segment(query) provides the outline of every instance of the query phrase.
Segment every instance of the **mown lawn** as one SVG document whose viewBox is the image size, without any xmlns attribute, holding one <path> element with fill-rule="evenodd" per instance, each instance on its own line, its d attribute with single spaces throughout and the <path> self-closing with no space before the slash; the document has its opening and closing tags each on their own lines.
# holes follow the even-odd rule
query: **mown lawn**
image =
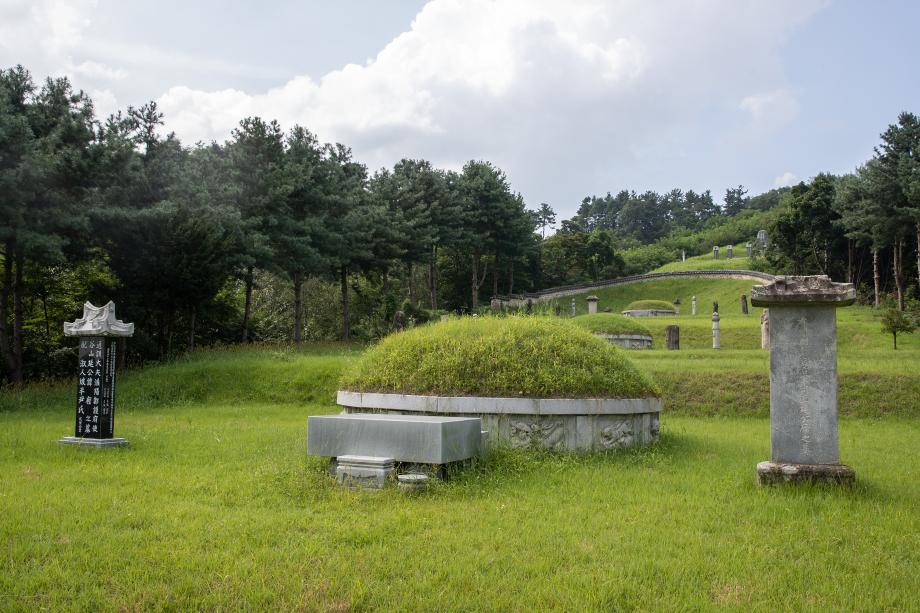
<svg viewBox="0 0 920 613">
<path fill-rule="evenodd" d="M 700 373 L 729 379 L 723 390 L 673 388 L 667 381 L 662 444 L 642 451 L 582 457 L 501 450 L 448 483 L 417 497 L 388 492 L 369 494 L 339 490 L 327 477 L 323 461 L 305 456 L 306 416 L 336 411 L 331 399 L 339 372 L 358 355 L 355 349 L 329 346 L 298 352 L 282 349 L 203 353 L 173 364 L 129 373 L 121 384 L 116 432 L 132 441 L 132 448 L 98 452 L 59 447 L 54 441 L 73 427 L 69 384 L 0 395 L 0 610 L 290 609 L 321 610 L 562 610 L 659 609 L 850 610 L 909 609 L 916 606 L 916 570 L 920 565 L 920 426 L 916 394 L 895 417 L 865 409 L 864 416 L 841 420 L 841 458 L 857 469 L 858 485 L 853 491 L 822 488 L 761 489 L 754 485 L 754 464 L 769 457 L 769 422 L 761 408 L 751 411 L 733 402 L 733 376 L 766 377 L 748 362 L 766 364 L 757 351 L 685 352 L 684 368 L 671 351 L 643 352 L 638 364 L 662 376 L 684 372 L 683 382 L 698 380 Z M 891 394 L 874 359 L 860 375 L 878 398 Z M 698 409 L 682 407 L 693 397 Z"/>
</svg>

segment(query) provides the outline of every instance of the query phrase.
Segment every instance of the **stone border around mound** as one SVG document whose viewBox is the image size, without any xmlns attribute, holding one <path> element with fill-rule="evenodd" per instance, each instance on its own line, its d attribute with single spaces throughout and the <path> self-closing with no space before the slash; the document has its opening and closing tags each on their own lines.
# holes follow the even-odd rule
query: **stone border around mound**
<svg viewBox="0 0 920 613">
<path fill-rule="evenodd" d="M 491 443 L 503 442 L 515 448 L 526 447 L 584 452 L 618 449 L 654 443 L 659 437 L 662 400 L 658 398 L 620 399 L 589 398 L 583 399 L 554 399 L 428 396 L 340 391 L 336 394 L 338 403 L 343 406 L 344 412 L 420 414 L 459 416 L 479 416 L 486 439 Z"/>
<path fill-rule="evenodd" d="M 616 334 L 597 332 L 592 333 L 614 345 L 623 349 L 651 349 L 653 344 L 653 337 L 645 334 L 634 334 L 618 333 Z"/>
<path fill-rule="evenodd" d="M 339 390 L 337 394 L 337 404 L 350 408 L 391 410 L 411 412 L 454 414 L 480 414 L 484 413 L 524 415 L 614 415 L 660 413 L 664 402 L 659 398 L 616 399 L 596 398 L 572 399 L 544 399 L 528 398 L 410 395 Z"/>
</svg>

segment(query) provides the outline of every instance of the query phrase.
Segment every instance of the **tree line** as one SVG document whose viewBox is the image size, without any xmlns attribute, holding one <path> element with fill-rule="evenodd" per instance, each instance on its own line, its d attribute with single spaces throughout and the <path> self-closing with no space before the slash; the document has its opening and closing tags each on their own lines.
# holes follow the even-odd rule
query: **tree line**
<svg viewBox="0 0 920 613">
<path fill-rule="evenodd" d="M 260 340 L 252 306 L 259 279 L 271 275 L 288 281 L 292 314 L 289 339 L 300 343 L 304 332 L 304 283 L 314 278 L 338 285 L 341 339 L 351 338 L 351 295 L 372 284 L 388 308 L 377 315 L 386 321 L 398 307 L 394 297 L 407 290 L 412 308 L 422 301 L 435 312 L 444 306 L 477 309 L 482 293 L 515 290 L 515 283 L 530 282 L 527 263 L 537 251 L 536 216 L 512 190 L 504 172 L 487 161 L 469 161 L 460 172 L 441 170 L 422 160 L 405 160 L 371 174 L 341 143 L 323 143 L 301 125 L 286 131 L 276 122 L 256 117 L 243 118 L 227 142 L 185 145 L 172 133 L 162 136 L 163 117 L 153 102 L 97 120 L 91 99 L 61 77 L 36 85 L 28 71 L 19 66 L 0 72 L 0 244 L 3 270 L 0 282 L 0 347 L 6 380 L 12 382 L 65 370 L 69 354 L 61 351 L 60 321 L 79 315 L 75 307 L 84 299 L 113 300 L 138 326 L 130 347 L 135 360 L 158 359 L 195 346 L 197 339 L 226 342 Z M 452 289 L 442 301 L 439 286 Z"/>
<path fill-rule="evenodd" d="M 343 143 L 322 143 L 308 129 L 253 117 L 243 118 L 226 142 L 185 144 L 164 129 L 164 118 L 153 102 L 97 119 L 91 99 L 61 77 L 36 84 L 27 70 L 19 66 L 0 71 L 0 378 L 10 382 L 68 373 L 73 363 L 73 344 L 62 337 L 61 322 L 79 316 L 82 301 L 115 301 L 122 316 L 137 325 L 129 346 L 131 363 L 162 359 L 200 344 L 378 338 L 390 331 L 396 311 L 421 322 L 447 311 L 475 312 L 492 296 L 646 272 L 681 255 L 705 253 L 713 245 L 750 240 L 759 228 L 769 227 L 775 241 L 763 266 L 777 272 L 825 272 L 859 281 L 866 255 L 875 263 L 880 287 L 896 277 L 902 299 L 910 292 L 904 263 L 913 245 L 908 229 L 916 227 L 916 116 L 906 115 L 886 133 L 874 159 L 846 178 L 821 175 L 809 183 L 749 197 L 743 185 L 727 189 L 720 204 L 709 191 L 622 191 L 584 198 L 574 216 L 559 223 L 550 203 L 529 211 L 503 171 L 487 161 L 470 160 L 459 172 L 436 168 L 428 161 L 407 159 L 371 173 Z"/>
</svg>

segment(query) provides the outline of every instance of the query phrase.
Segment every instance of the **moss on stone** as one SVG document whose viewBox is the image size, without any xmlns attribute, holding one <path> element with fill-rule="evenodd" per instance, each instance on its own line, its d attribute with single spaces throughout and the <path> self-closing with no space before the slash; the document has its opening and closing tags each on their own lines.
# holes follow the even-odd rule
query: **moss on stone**
<svg viewBox="0 0 920 613">
<path fill-rule="evenodd" d="M 612 313 L 597 313 L 578 316 L 570 320 L 570 322 L 593 333 L 606 334 L 642 334 L 651 336 L 651 331 L 644 325 L 635 319 L 618 314 Z"/>
<path fill-rule="evenodd" d="M 348 390 L 427 395 L 556 398 L 625 398 L 660 397 L 660 390 L 651 379 L 640 371 L 622 351 L 585 330 L 558 319 L 537 317 L 463 318 L 420 327 L 388 336 L 364 353 L 352 372 L 343 376 L 342 387 Z"/>
</svg>

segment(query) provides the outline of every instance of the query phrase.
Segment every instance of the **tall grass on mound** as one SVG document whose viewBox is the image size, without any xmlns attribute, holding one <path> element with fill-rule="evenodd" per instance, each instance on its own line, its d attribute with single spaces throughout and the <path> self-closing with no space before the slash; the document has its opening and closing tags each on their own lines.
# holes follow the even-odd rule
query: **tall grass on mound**
<svg viewBox="0 0 920 613">
<path fill-rule="evenodd" d="M 677 309 L 673 303 L 662 300 L 655 300 L 645 299 L 631 302 L 624 310 L 667 310 L 676 311 Z"/>
<path fill-rule="evenodd" d="M 608 334 L 642 334 L 652 336 L 650 329 L 635 319 L 618 314 L 612 313 L 596 313 L 577 316 L 569 320 L 572 323 L 593 333 Z"/>
<path fill-rule="evenodd" d="M 434 395 L 554 398 L 632 398 L 660 396 L 659 388 L 647 376 L 640 372 L 623 352 L 589 333 L 566 322 L 540 317 L 508 317 L 504 318 L 464 318 L 422 327 L 389 336 L 365 353 L 352 372 L 343 378 L 343 388 L 358 391 Z"/>
</svg>

